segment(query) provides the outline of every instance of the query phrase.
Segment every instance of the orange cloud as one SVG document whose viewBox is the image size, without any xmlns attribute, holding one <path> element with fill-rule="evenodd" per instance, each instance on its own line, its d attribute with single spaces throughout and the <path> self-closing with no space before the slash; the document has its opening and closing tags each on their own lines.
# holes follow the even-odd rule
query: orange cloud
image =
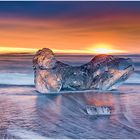
<svg viewBox="0 0 140 140">
<path fill-rule="evenodd" d="M 37 49 L 41 48 L 46 47 L 50 48 L 58 52 L 65 52 L 78 53 L 76 52 L 85 53 L 90 53 L 88 48 L 92 45 L 100 43 L 112 44 L 114 46 L 113 49 L 120 50 L 124 50 L 131 53 L 140 53 L 140 48 L 139 46 L 140 42 L 139 37 L 140 39 L 140 20 L 139 15 L 132 16 L 124 15 L 120 15 L 115 17 L 108 16 L 100 18 L 94 19 L 90 18 L 89 20 L 85 18 L 85 19 L 80 18 L 80 19 L 73 18 L 67 19 L 64 18 L 60 19 L 43 19 L 37 20 L 39 19 L 19 18 L 0 18 L 0 47 L 26 48 Z"/>
</svg>

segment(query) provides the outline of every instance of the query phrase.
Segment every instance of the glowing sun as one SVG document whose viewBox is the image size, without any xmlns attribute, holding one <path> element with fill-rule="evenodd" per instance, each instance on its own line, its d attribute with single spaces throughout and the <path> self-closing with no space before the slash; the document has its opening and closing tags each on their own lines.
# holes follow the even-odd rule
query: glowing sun
<svg viewBox="0 0 140 140">
<path fill-rule="evenodd" d="M 125 52 L 123 50 L 119 50 L 113 49 L 113 46 L 109 44 L 97 44 L 93 46 L 90 48 L 90 50 L 92 53 L 101 54 L 115 53 Z"/>
</svg>

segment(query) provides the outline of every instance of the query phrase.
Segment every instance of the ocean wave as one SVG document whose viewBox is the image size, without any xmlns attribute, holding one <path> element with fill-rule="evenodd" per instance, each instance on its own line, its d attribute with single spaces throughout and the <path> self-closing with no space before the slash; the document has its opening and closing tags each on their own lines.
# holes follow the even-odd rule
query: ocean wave
<svg viewBox="0 0 140 140">
<path fill-rule="evenodd" d="M 34 74 L 32 73 L 1 73 L 0 76 L 0 84 L 3 85 L 3 84 L 10 85 L 34 85 Z M 131 75 L 128 79 L 128 80 L 125 81 L 125 84 L 131 84 L 129 83 L 135 84 L 139 84 L 140 82 L 140 73 L 135 73 Z"/>
<path fill-rule="evenodd" d="M 0 84 L 13 85 L 34 85 L 34 78 L 32 73 L 22 74 L 24 73 L 1 73 L 0 76 Z"/>
<path fill-rule="evenodd" d="M 135 73 L 131 75 L 125 82 L 126 83 L 132 83 L 136 84 L 140 83 L 140 73 Z"/>
</svg>

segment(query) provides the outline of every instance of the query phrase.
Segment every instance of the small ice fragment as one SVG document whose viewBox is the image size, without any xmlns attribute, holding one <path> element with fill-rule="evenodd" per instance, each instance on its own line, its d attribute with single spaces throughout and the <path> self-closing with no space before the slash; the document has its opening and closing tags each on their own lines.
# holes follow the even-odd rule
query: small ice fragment
<svg viewBox="0 0 140 140">
<path fill-rule="evenodd" d="M 110 115 L 111 113 L 111 109 L 109 107 L 105 106 L 88 106 L 87 105 L 86 110 L 89 115 Z"/>
</svg>

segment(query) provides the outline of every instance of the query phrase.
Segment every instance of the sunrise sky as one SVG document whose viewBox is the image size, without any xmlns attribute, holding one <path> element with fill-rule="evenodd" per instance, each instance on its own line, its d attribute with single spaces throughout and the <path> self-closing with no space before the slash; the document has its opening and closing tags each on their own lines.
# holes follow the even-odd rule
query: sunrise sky
<svg viewBox="0 0 140 140">
<path fill-rule="evenodd" d="M 111 53 L 140 53 L 140 2 L 94 2 L 96 1 L 88 2 L 41 2 L 0 2 L 0 52 L 16 52 L 25 51 L 30 52 L 35 51 L 40 48 L 46 47 L 50 48 L 56 52 L 73 53 L 98 53 L 102 52 Z"/>
</svg>

